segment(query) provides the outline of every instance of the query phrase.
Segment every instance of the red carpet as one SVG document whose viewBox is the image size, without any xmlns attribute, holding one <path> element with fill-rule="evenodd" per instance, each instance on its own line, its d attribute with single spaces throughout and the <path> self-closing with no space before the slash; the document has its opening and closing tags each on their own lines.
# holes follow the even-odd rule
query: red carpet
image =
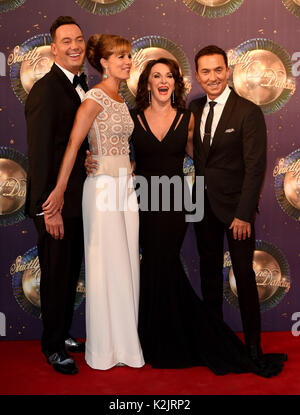
<svg viewBox="0 0 300 415">
<path fill-rule="evenodd" d="M 262 335 L 263 348 L 265 352 L 287 352 L 289 358 L 282 373 L 275 378 L 265 379 L 252 374 L 247 374 L 216 376 L 205 367 L 199 367 L 181 370 L 163 370 L 153 369 L 148 365 L 140 369 L 135 369 L 127 367 L 116 367 L 107 371 L 99 371 L 91 369 L 86 365 L 83 354 L 74 355 L 79 368 L 79 374 L 72 376 L 67 376 L 56 373 L 46 362 L 40 351 L 40 341 L 0 341 L 0 395 L 296 395 L 300 394 L 300 337 L 295 337 L 289 332 L 269 332 Z"/>
</svg>

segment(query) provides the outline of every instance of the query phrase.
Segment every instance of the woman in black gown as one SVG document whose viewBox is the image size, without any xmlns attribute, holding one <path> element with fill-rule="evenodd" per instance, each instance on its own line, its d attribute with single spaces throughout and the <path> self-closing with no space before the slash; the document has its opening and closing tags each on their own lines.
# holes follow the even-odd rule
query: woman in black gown
<svg viewBox="0 0 300 415">
<path fill-rule="evenodd" d="M 282 368 L 283 355 L 267 355 L 258 363 L 249 358 L 244 345 L 225 323 L 212 315 L 195 293 L 186 276 L 180 260 L 180 251 L 187 228 L 184 209 L 176 210 L 174 206 L 174 189 L 170 195 L 171 204 L 169 212 L 163 209 L 161 198 L 165 191 L 160 190 L 160 201 L 158 210 L 140 208 L 140 242 L 142 254 L 141 269 L 139 334 L 145 360 L 156 368 L 181 368 L 202 365 L 207 366 L 217 374 L 252 372 L 265 377 L 270 377 L 279 373 Z M 132 111 L 135 127 L 132 137 L 136 165 L 135 174 L 146 178 L 148 185 L 149 206 L 151 203 L 151 190 L 155 190 L 152 178 L 166 176 L 170 178 L 177 176 L 183 181 L 183 162 L 186 151 L 192 158 L 193 115 L 185 109 L 183 80 L 176 62 L 162 58 L 148 62 L 139 80 L 136 101 L 136 110 Z M 141 189 L 136 190 L 141 194 Z"/>
</svg>

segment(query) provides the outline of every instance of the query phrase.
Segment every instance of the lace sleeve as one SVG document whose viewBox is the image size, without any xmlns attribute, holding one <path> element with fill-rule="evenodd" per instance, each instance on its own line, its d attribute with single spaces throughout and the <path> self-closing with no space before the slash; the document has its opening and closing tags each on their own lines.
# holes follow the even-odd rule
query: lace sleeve
<svg viewBox="0 0 300 415">
<path fill-rule="evenodd" d="M 83 100 L 84 101 L 87 99 L 91 99 L 95 101 L 104 108 L 106 108 L 110 105 L 110 101 L 107 98 L 102 92 L 101 89 L 97 88 L 93 88 L 88 91 L 87 91 Z"/>
</svg>

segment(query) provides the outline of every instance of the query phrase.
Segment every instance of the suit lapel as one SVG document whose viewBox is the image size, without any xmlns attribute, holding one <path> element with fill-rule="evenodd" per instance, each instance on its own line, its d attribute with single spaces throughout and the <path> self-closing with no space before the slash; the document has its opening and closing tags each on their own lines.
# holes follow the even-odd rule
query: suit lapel
<svg viewBox="0 0 300 415">
<path fill-rule="evenodd" d="M 64 73 L 57 65 L 53 64 L 51 70 L 51 71 L 56 78 L 58 78 L 59 82 L 62 83 L 67 94 L 71 96 L 78 105 L 78 107 L 81 103 L 81 100 L 77 92 L 74 87 L 70 81 Z"/>
<path fill-rule="evenodd" d="M 220 119 L 215 132 L 209 154 L 209 157 L 213 152 L 215 148 L 222 139 L 224 136 L 224 132 L 226 129 L 228 122 L 229 119 L 235 106 L 237 97 L 234 91 L 232 90 L 229 96 L 225 105 Z"/>
</svg>

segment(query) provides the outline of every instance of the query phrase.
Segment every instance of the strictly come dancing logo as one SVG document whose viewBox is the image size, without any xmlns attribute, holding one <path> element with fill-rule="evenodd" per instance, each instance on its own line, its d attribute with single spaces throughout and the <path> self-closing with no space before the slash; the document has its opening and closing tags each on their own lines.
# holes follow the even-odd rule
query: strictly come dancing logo
<svg viewBox="0 0 300 415">
<path fill-rule="evenodd" d="M 22 5 L 25 1 L 26 0 L 0 0 L 0 13 L 1 13 L 16 9 L 17 8 Z"/>
<path fill-rule="evenodd" d="M 40 34 L 27 40 L 21 45 L 15 46 L 12 53 L 8 56 L 7 63 L 10 68 L 10 76 L 12 89 L 20 102 L 25 103 L 25 102 L 30 91 L 35 82 L 42 78 L 51 68 L 54 61 L 54 58 L 51 52 L 51 39 L 50 34 Z"/>
<path fill-rule="evenodd" d="M 300 221 L 300 148 L 285 157 L 280 159 L 275 166 L 273 171 L 275 194 L 280 207 L 284 212 L 297 221 Z"/>
<path fill-rule="evenodd" d="M 228 63 L 231 70 L 231 83 L 237 93 L 241 96 L 259 105 L 265 114 L 272 113 L 282 108 L 294 93 L 296 88 L 295 78 L 293 76 L 293 65 L 292 60 L 288 53 L 279 45 L 268 39 L 257 38 L 248 40 L 237 47 L 228 51 Z"/>
<path fill-rule="evenodd" d="M 269 242 L 258 240 L 257 239 L 254 253 L 253 264 L 253 269 L 255 273 L 257 287 L 260 305 L 260 310 L 263 312 L 271 309 L 276 306 L 290 289 L 290 270 L 286 258 L 279 248 Z M 233 271 L 229 252 L 225 252 L 224 257 L 224 266 L 223 270 L 224 278 L 224 296 L 229 303 L 239 309 L 238 296 L 235 277 Z"/>
<path fill-rule="evenodd" d="M 297 17 L 299 18 L 300 16 L 300 0 L 282 0 L 283 3 L 287 9 Z"/>
<path fill-rule="evenodd" d="M 95 15 L 112 15 L 121 12 L 130 6 L 135 0 L 74 0 L 76 4 L 80 5 L 83 8 L 89 12 Z"/>
<path fill-rule="evenodd" d="M 244 0 L 183 0 L 184 4 L 185 4 L 193 11 L 199 15 L 203 17 L 212 18 L 217 18 L 225 16 L 230 14 L 236 11 L 242 4 Z"/>
<path fill-rule="evenodd" d="M 0 147 L 0 226 L 12 225 L 21 221 L 25 218 L 25 210 L 26 188 L 27 178 L 28 160 L 23 154 L 11 148 L 5 147 Z"/>
<path fill-rule="evenodd" d="M 24 255 L 18 256 L 13 264 L 11 265 L 10 272 L 12 279 L 12 285 L 14 297 L 22 310 L 37 318 L 41 318 L 40 287 L 40 279 L 41 273 L 37 251 L 37 247 L 35 246 L 27 251 Z M 85 297 L 85 277 L 84 264 L 82 264 L 76 292 L 75 305 L 74 309 L 76 310 L 82 302 Z"/>
<path fill-rule="evenodd" d="M 7 59 L 7 64 L 10 68 L 10 76 L 12 89 L 21 103 L 25 103 L 28 95 L 33 85 L 47 73 L 50 71 L 54 61 L 54 57 L 51 51 L 51 38 L 50 34 L 39 34 L 25 41 L 23 44 L 15 46 L 12 53 L 10 53 Z M 87 73 L 85 65 L 81 68 Z"/>
</svg>

